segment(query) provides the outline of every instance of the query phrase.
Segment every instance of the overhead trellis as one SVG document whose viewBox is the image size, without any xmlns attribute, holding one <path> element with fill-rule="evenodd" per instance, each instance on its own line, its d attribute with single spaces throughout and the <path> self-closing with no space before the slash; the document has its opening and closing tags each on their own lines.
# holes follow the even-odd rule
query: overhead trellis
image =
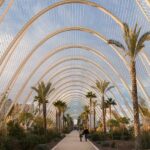
<svg viewBox="0 0 150 150">
<path fill-rule="evenodd" d="M 31 90 L 31 86 L 36 86 L 39 81 L 51 81 L 54 87 L 57 87 L 56 91 L 49 98 L 49 109 L 54 111 L 53 105 L 53 101 L 60 98 L 72 105 L 74 110 L 81 110 L 81 106 L 77 105 L 74 105 L 73 100 L 77 96 L 79 101 L 83 100 L 83 104 L 89 103 L 83 95 L 90 90 L 93 91 L 99 95 L 97 100 L 100 102 L 100 96 L 98 92 L 93 90 L 91 86 L 95 85 L 96 80 L 101 79 L 109 80 L 116 87 L 106 95 L 115 98 L 118 104 L 116 109 L 123 115 L 129 115 L 132 117 L 132 106 L 130 91 L 131 88 L 129 74 L 128 60 L 123 54 L 123 53 L 114 47 L 107 44 L 107 39 L 116 39 L 122 41 L 122 22 L 127 22 L 130 26 L 134 26 L 137 22 L 142 28 L 142 32 L 150 30 L 150 16 L 149 12 L 150 8 L 150 4 L 149 0 L 110 0 L 112 1 L 94 0 L 89 1 L 85 0 L 47 0 L 43 1 L 37 0 L 36 5 L 34 0 L 27 1 L 25 0 L 6 0 L 0 2 L 0 88 L 1 94 L 8 91 L 9 95 L 13 102 L 6 114 L 9 112 L 15 103 L 22 103 L 22 111 L 25 104 L 33 102 L 33 98 L 35 93 Z M 137 57 L 137 77 L 139 96 L 143 98 L 147 104 L 150 104 L 150 94 L 149 96 L 150 84 L 150 52 L 149 50 L 150 44 L 146 42 L 146 49 Z M 2 111 L 3 104 L 0 108 Z M 78 92 L 82 90 L 82 94 Z M 98 111 L 100 114 L 100 107 Z M 69 111 L 73 113 L 75 111 Z"/>
</svg>

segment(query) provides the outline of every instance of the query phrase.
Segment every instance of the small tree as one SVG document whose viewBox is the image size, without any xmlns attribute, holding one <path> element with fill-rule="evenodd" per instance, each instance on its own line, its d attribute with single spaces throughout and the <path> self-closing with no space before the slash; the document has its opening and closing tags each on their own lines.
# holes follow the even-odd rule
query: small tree
<svg viewBox="0 0 150 150">
<path fill-rule="evenodd" d="M 106 125 L 105 110 L 104 103 L 105 97 L 105 93 L 109 91 L 111 89 L 115 87 L 113 86 L 109 86 L 110 84 L 110 82 L 103 80 L 99 81 L 96 81 L 96 87 L 100 93 L 101 94 L 102 106 L 101 104 L 102 108 L 102 112 L 103 124 L 103 129 L 104 135 L 106 132 Z"/>
<path fill-rule="evenodd" d="M 46 106 L 48 102 L 48 97 L 50 94 L 54 89 L 55 88 L 51 88 L 51 84 L 49 81 L 46 86 L 44 82 L 42 82 L 38 84 L 38 87 L 32 87 L 32 88 L 37 94 L 35 97 L 35 98 L 38 102 L 40 107 L 40 104 L 44 105 L 43 106 L 43 124 L 45 135 L 47 131 L 47 121 L 46 117 L 47 115 L 47 111 Z"/>
<path fill-rule="evenodd" d="M 89 107 L 90 106 L 89 108 L 90 112 L 89 116 L 90 114 L 90 125 L 89 126 L 91 130 L 91 126 L 92 122 L 91 124 L 92 118 L 91 120 L 92 107 L 92 99 L 95 98 L 96 98 L 96 94 L 91 91 L 86 94 L 87 99 L 88 97 L 90 101 Z"/>
</svg>

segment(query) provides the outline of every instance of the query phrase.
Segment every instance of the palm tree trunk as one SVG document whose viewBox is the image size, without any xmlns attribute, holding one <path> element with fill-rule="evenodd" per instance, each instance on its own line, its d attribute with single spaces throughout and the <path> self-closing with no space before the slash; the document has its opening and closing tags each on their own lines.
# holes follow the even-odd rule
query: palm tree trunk
<svg viewBox="0 0 150 150">
<path fill-rule="evenodd" d="M 56 109 L 56 129 L 58 132 L 58 113 Z"/>
<path fill-rule="evenodd" d="M 103 125 L 103 131 L 105 135 L 106 133 L 106 123 L 105 114 L 104 101 L 104 95 L 102 95 L 102 111 Z"/>
<path fill-rule="evenodd" d="M 109 107 L 110 115 L 110 120 L 111 118 L 111 103 Z"/>
<path fill-rule="evenodd" d="M 90 97 L 90 118 L 89 127 L 91 131 L 91 116 L 92 110 L 91 109 L 92 105 L 91 107 L 92 103 L 92 99 Z"/>
<path fill-rule="evenodd" d="M 136 74 L 136 65 L 134 60 L 131 60 L 130 67 L 131 71 L 130 69 L 131 78 L 132 86 L 132 92 L 131 90 L 132 94 L 133 107 L 134 117 L 134 126 L 135 142 L 135 148 L 136 150 L 140 150 L 140 144 L 141 146 L 140 141 L 140 128 L 139 113 L 138 98 L 137 93 L 137 89 Z"/>
<path fill-rule="evenodd" d="M 59 112 L 59 125 L 58 123 L 59 129 L 59 133 L 61 130 L 61 112 Z"/>
<path fill-rule="evenodd" d="M 64 111 L 63 114 L 63 124 L 62 128 L 64 131 Z"/>
<path fill-rule="evenodd" d="M 47 130 L 47 126 L 46 113 L 46 102 L 44 100 L 43 105 L 43 123 L 44 129 L 45 135 Z"/>
<path fill-rule="evenodd" d="M 41 104 L 39 102 L 38 106 L 39 104 L 39 115 L 40 113 L 40 106 Z"/>
<path fill-rule="evenodd" d="M 94 109 L 94 131 L 96 131 L 95 121 L 96 119 L 96 115 L 95 106 Z"/>
</svg>

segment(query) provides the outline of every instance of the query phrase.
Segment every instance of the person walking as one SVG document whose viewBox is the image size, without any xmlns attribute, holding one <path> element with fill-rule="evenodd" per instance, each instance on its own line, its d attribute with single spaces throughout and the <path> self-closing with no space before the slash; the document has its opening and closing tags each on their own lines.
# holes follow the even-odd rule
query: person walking
<svg viewBox="0 0 150 150">
<path fill-rule="evenodd" d="M 86 127 L 86 130 L 85 128 L 82 135 L 86 136 L 85 137 L 85 141 L 87 142 L 89 131 Z"/>
</svg>

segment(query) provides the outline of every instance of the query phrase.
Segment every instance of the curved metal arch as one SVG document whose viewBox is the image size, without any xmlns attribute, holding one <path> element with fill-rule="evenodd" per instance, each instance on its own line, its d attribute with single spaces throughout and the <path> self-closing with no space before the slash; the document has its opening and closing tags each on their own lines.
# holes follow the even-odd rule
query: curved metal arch
<svg viewBox="0 0 150 150">
<path fill-rule="evenodd" d="M 105 61 L 105 63 L 107 63 L 111 68 L 115 74 L 117 74 L 118 77 L 121 81 L 127 90 L 130 96 L 130 90 L 128 86 L 124 80 L 123 79 L 121 75 L 119 75 L 115 68 L 109 60 L 103 55 L 99 52 L 97 52 L 97 50 L 90 48 L 86 46 L 78 45 L 79 46 L 72 45 L 74 46 L 69 46 L 61 47 L 57 49 L 55 49 L 51 52 L 47 54 L 49 55 L 45 55 L 47 56 L 43 58 L 45 59 L 42 59 L 42 60 L 33 71 L 30 75 L 28 79 L 29 81 L 30 79 L 34 74 L 39 67 L 50 57 L 56 53 L 62 50 L 72 48 L 79 48 L 84 49 L 89 51 L 93 51 L 94 53 L 95 54 L 99 56 L 99 57 Z M 6 88 L 4 92 L 6 92 L 10 85 L 9 83 L 8 86 Z M 21 95 L 21 93 L 19 90 L 19 95 Z M 26 83 L 28 83 L 28 82 L 26 79 Z M 15 74 L 16 75 L 15 78 L 18 76 Z M 9 82 L 12 83 L 12 81 Z"/>
<path fill-rule="evenodd" d="M 119 108 L 123 115 L 127 117 L 128 116 L 124 110 L 123 109 L 121 105 L 120 107 L 120 105 L 117 101 L 116 99 L 117 104 L 119 107 Z M 109 91 L 109 95 L 111 93 L 112 95 L 112 91 Z M 106 94 L 107 99 L 109 97 L 107 93 Z M 70 91 L 72 91 L 70 89 L 64 92 Z M 118 112 L 116 108 L 115 107 L 114 105 L 115 110 Z M 84 95 L 85 97 L 85 94 Z M 60 98 L 61 100 L 61 97 Z M 58 99 L 59 99 L 59 98 L 58 97 Z"/>
<path fill-rule="evenodd" d="M 103 12 L 109 16 L 118 24 L 119 24 L 119 25 L 122 29 L 123 27 L 122 23 L 116 16 L 112 15 L 112 13 L 103 7 L 96 3 L 88 1 L 76 0 L 63 0 L 65 1 L 58 2 L 45 8 L 32 17 L 24 26 L 18 33 L 11 43 L 10 44 L 4 53 L 1 59 L 0 60 L 0 64 L 1 66 L 3 62 L 8 54 L 10 53 L 9 57 L 8 55 L 8 59 L 9 59 L 13 52 L 13 51 L 16 47 L 25 34 L 32 24 L 33 23 L 41 16 L 50 10 L 57 7 L 65 4 L 76 3 L 88 5 L 94 7 Z"/>
<path fill-rule="evenodd" d="M 50 98 L 53 99 L 55 99 L 53 98 L 57 95 L 58 96 L 60 94 L 55 93 L 57 94 Z M 62 92 L 64 88 L 59 91 L 58 92 L 58 93 Z M 66 86 L 67 82 L 65 82 L 65 83 Z M 64 85 L 64 84 L 62 84 L 60 85 Z M 60 88 L 61 86 L 58 87 Z M 70 83 L 69 81 L 68 83 Z M 72 81 L 72 80 L 71 79 L 71 81 Z M 58 90 L 58 89 L 57 88 L 57 90 Z M 97 93 L 97 92 L 96 91 L 96 93 Z M 98 92 L 98 94 L 99 94 L 99 93 Z M 51 96 L 52 96 L 52 95 L 51 94 Z M 50 106 L 50 103 L 49 104 Z"/>
<path fill-rule="evenodd" d="M 64 96 L 61 98 L 61 97 L 57 99 L 61 99 L 63 101 L 63 99 L 69 98 L 67 97 L 70 96 L 70 94 L 71 94 L 73 98 L 78 96 L 76 95 L 74 97 L 74 94 L 77 94 L 73 92 L 73 91 L 69 89 L 70 90 L 65 91 L 65 93 L 67 93 L 65 96 Z M 85 97 L 85 93 L 84 93 L 81 95 Z M 115 107 L 114 105 L 115 110 L 118 112 L 118 111 Z M 106 94 L 107 99 L 108 97 L 108 95 Z M 77 93 L 81 92 L 80 89 L 79 92 L 76 93 L 79 94 Z M 81 98 L 83 97 L 78 97 Z M 67 92 L 69 92 L 68 94 Z M 65 101 L 65 100 L 64 99 L 64 101 Z M 52 106 L 52 105 L 51 104 L 51 106 Z"/>
<path fill-rule="evenodd" d="M 107 74 L 106 76 L 112 81 L 111 77 L 103 70 L 100 66 L 96 64 L 97 68 L 99 68 L 99 70 L 100 70 L 105 74 Z M 43 79 L 44 77 L 44 76 L 53 68 L 51 68 L 45 72 L 42 77 Z M 65 62 L 66 61 L 74 59 L 74 58 L 71 57 L 70 59 L 66 60 L 63 61 Z M 122 92 L 119 92 L 121 96 L 125 99 L 125 97 L 120 93 Z M 64 62 L 62 61 L 61 62 L 55 65 L 55 66 Z M 85 60 L 85 58 L 82 59 L 83 61 L 84 59 L 86 63 L 88 60 Z M 81 59 L 77 58 L 75 59 L 77 60 L 81 60 Z M 116 85 L 116 87 L 118 86 L 113 82 L 114 85 Z M 118 90 L 119 91 L 120 91 L 119 88 L 117 88 Z M 24 82 L 27 84 L 27 81 Z M 95 63 L 92 64 L 95 65 Z M 21 93 L 21 91 L 18 92 Z M 126 104 L 127 106 L 129 105 L 127 104 Z M 18 97 L 17 95 L 16 98 Z M 25 87 L 25 86 L 24 85 L 24 87 Z"/>
<path fill-rule="evenodd" d="M 74 101 L 78 101 L 77 98 L 80 99 L 82 97 L 79 97 L 82 96 L 83 94 L 80 95 L 81 94 L 79 94 L 80 96 L 76 96 L 75 97 L 73 93 L 68 94 L 65 98 L 66 99 L 60 99 L 63 101 L 67 103 L 68 105 L 70 103 L 70 99 L 74 97 L 77 99 Z M 97 116 L 100 115 L 102 114 L 100 113 L 100 111 L 101 113 L 100 108 L 96 108 L 97 114 Z M 87 105 L 88 103 L 89 102 L 85 100 L 85 104 Z M 54 109 L 51 108 L 53 112 Z M 53 106 L 53 108 L 54 108 L 54 107 Z M 49 114 L 49 113 L 48 112 L 48 114 Z"/>
<path fill-rule="evenodd" d="M 77 93 L 80 94 L 84 95 L 85 94 L 80 91 Z M 83 101 L 87 102 L 89 100 L 86 99 Z M 51 114 L 49 112 L 46 114 Z M 32 125 L 32 120 L 31 123 L 30 125 Z M 55 117 L 54 115 L 53 118 Z M 99 110 L 99 112 L 100 112 L 100 111 Z M 37 116 L 37 115 L 36 114 L 36 116 Z"/>
<path fill-rule="evenodd" d="M 65 96 L 67 96 L 70 94 L 78 94 L 79 92 L 82 93 L 81 91 L 77 92 L 73 92 L 71 89 L 67 89 L 69 90 L 63 91 L 68 94 L 68 95 Z M 51 109 L 52 105 L 49 105 L 49 111 Z M 85 98 L 85 102 L 86 100 L 88 103 L 89 100 Z M 107 95 L 106 93 L 106 97 L 109 97 Z M 84 96 L 85 96 L 84 92 L 83 95 Z M 101 109 L 99 109 L 100 111 L 101 112 Z M 117 111 L 116 111 L 117 113 L 119 112 Z M 58 97 L 58 99 L 59 99 L 59 98 Z M 61 98 L 61 100 L 62 100 L 62 99 Z M 84 99 L 83 98 L 83 100 L 84 100 Z M 115 110 L 116 110 L 116 109 L 115 108 Z M 101 114 L 102 113 L 100 113 L 100 114 Z M 108 117 L 108 116 L 107 115 L 107 117 Z"/>
<path fill-rule="evenodd" d="M 119 103 L 116 104 L 119 104 L 118 106 L 119 106 L 121 112 L 123 112 L 121 113 L 125 115 L 123 116 L 127 116 L 126 112 L 124 111 L 122 107 L 120 107 L 120 104 Z M 66 92 L 72 91 L 72 89 L 67 89 L 69 90 L 65 91 Z M 106 96 L 108 99 L 108 94 L 106 92 Z M 109 95 L 111 93 L 112 94 L 111 90 L 110 92 L 109 90 Z M 58 98 L 58 99 L 62 99 L 60 98 L 62 97 Z M 78 90 L 77 88 L 76 90 Z M 82 88 L 83 88 L 83 87 L 82 86 Z M 60 92 L 61 92 L 61 91 L 60 90 Z M 64 92 L 64 91 L 63 90 L 63 92 Z M 66 93 L 65 94 L 66 96 Z M 84 95 L 85 97 L 85 94 Z M 117 101 L 116 100 L 116 102 L 117 102 Z"/>
<path fill-rule="evenodd" d="M 0 23 L 1 23 L 6 15 L 13 4 L 14 2 L 14 0 L 10 0 L 6 8 L 3 12 L 1 16 L 0 17 Z"/>
<path fill-rule="evenodd" d="M 16 81 L 19 74 L 21 70 L 24 65 L 28 60 L 28 58 L 30 58 L 34 52 L 40 46 L 50 38 L 60 33 L 73 30 L 77 30 L 86 32 L 96 36 L 97 37 L 102 40 L 106 43 L 107 43 L 107 40 L 102 35 L 95 31 L 87 28 L 77 27 L 71 27 L 69 28 L 65 28 L 57 31 L 51 34 L 50 34 L 38 43 L 33 49 L 27 56 L 21 64 L 15 73 L 12 78 L 9 82 L 7 86 L 4 91 L 4 93 L 10 88 L 12 84 Z M 116 50 L 114 46 L 110 45 L 109 45 L 116 53 L 124 63 L 128 71 L 129 71 L 128 65 L 124 57 Z M 141 88 L 142 92 L 146 98 L 150 98 L 149 97 L 142 84 L 140 80 L 137 80 L 138 83 L 140 88 Z M 125 83 L 127 82 L 123 82 L 125 81 L 121 79 L 126 88 L 128 88 L 127 84 Z M 116 72 L 120 77 L 120 75 L 116 70 Z M 112 63 L 106 62 L 108 63 L 112 65 Z"/>
<path fill-rule="evenodd" d="M 136 3 L 145 17 L 146 18 L 149 23 L 150 21 L 150 19 L 147 15 L 140 2 L 138 1 L 140 0 L 135 0 L 136 2 Z"/>
<path fill-rule="evenodd" d="M 71 89 L 70 88 L 72 85 L 69 85 L 68 87 L 62 90 L 60 92 L 62 92 L 62 91 L 68 94 L 70 92 L 70 93 L 72 92 L 72 93 L 74 93 L 74 94 L 78 94 L 78 92 L 72 92 L 73 90 Z M 51 105 L 54 101 L 51 101 L 51 103 L 49 103 L 49 105 L 48 105 L 49 107 L 47 107 L 48 110 L 50 110 Z M 83 96 L 86 96 L 84 95 L 84 92 L 81 91 L 79 91 L 80 93 L 83 93 Z M 85 98 L 85 101 L 90 101 L 88 99 Z M 89 89 L 87 87 L 84 87 L 85 89 Z M 74 89 L 74 90 L 78 90 L 78 89 Z M 106 97 L 108 97 L 107 94 Z M 68 89 L 67 91 L 66 89 Z M 64 91 L 65 89 L 66 91 Z M 59 98 L 59 96 L 58 97 Z M 86 83 L 86 82 L 85 82 Z M 69 89 L 68 88 L 69 88 Z M 68 92 L 68 93 L 67 92 Z M 60 95 L 60 94 L 59 94 Z M 84 99 L 83 99 L 84 100 Z"/>
<path fill-rule="evenodd" d="M 52 79 L 58 75 L 59 74 L 69 69 L 81 69 L 85 71 L 88 71 L 90 73 L 92 73 L 88 75 L 93 76 L 93 75 L 98 79 L 100 79 L 95 73 L 90 70 L 84 69 L 86 68 L 78 67 L 73 67 L 75 68 L 71 67 L 70 68 L 66 68 L 53 75 L 54 76 L 50 79 Z M 26 102 L 29 98 L 32 93 L 32 91 L 29 95 L 28 97 L 27 95 L 27 98 L 24 103 L 23 105 L 23 109 L 22 107 L 23 110 Z M 120 109 L 123 113 L 125 116 L 126 114 L 123 110 L 123 109 L 119 103 L 117 103 L 120 108 Z M 111 94 L 114 96 L 114 95 L 112 92 Z M 36 86 L 36 85 L 35 84 L 35 86 Z"/>
<path fill-rule="evenodd" d="M 118 91 L 122 98 L 125 99 L 123 95 L 122 96 L 121 92 L 119 92 L 120 90 L 117 86 L 112 80 L 110 76 L 98 65 L 96 65 L 98 69 L 99 67 L 99 70 L 101 70 L 101 72 L 103 72 L 107 77 L 108 79 L 109 77 L 109 81 L 110 79 L 112 83 L 116 86 Z M 76 58 L 71 58 L 73 57 L 69 58 L 71 59 L 65 60 L 64 58 L 64 61 L 59 61 L 61 62 L 57 64 L 54 66 L 61 64 L 66 61 L 71 60 Z M 53 68 L 51 68 L 46 71 L 38 82 L 41 80 L 43 80 L 41 79 L 45 77 L 44 76 Z M 86 58 L 80 59 L 81 58 L 77 58 L 75 59 L 78 60 L 82 60 L 89 61 L 84 59 Z M 94 62 L 94 64 L 92 63 L 94 66 L 95 64 Z M 28 81 L 24 82 L 27 83 L 27 82 Z M 21 92 L 22 91 L 18 92 L 21 93 Z M 126 104 L 127 106 L 129 105 L 127 104 Z"/>
<path fill-rule="evenodd" d="M 96 36 L 100 39 L 104 41 L 106 44 L 107 42 L 107 40 L 102 36 L 104 35 L 102 35 L 97 32 L 87 28 L 77 27 L 72 27 L 68 28 L 65 28 L 57 31 L 53 33 L 48 34 L 47 36 L 36 45 L 26 57 L 19 66 L 18 68 L 11 79 L 3 92 L 4 94 L 8 89 L 12 88 L 11 85 L 12 87 L 15 83 L 19 75 L 19 74 L 29 59 L 38 48 L 42 45 L 49 39 L 60 33 L 74 30 L 78 30 L 84 32 L 91 33 L 91 34 Z M 116 70 L 112 63 L 102 54 L 98 50 L 92 49 L 86 46 L 79 45 L 78 47 L 77 45 L 77 49 L 79 47 L 80 49 L 80 46 L 83 50 L 83 48 L 91 51 L 94 51 L 96 55 L 97 55 L 102 58 L 100 59 L 105 59 L 107 64 L 108 64 L 119 77 L 120 78 L 121 76 L 121 79 L 126 88 L 130 91 L 127 85 L 122 78 L 122 77 Z M 52 53 L 51 56 L 55 54 L 56 54 L 56 50 L 57 52 L 61 51 L 61 48 L 61 47 L 54 49 L 51 53 Z M 71 48 L 76 48 L 73 46 L 74 45 L 70 46 L 70 47 Z M 67 47 L 66 48 L 69 49 L 69 47 L 69 46 Z M 116 54 L 117 53 L 115 49 Z M 63 50 L 63 46 L 62 48 Z M 65 48 L 65 45 L 64 47 Z M 42 66 L 42 63 L 41 64 Z"/>
</svg>

